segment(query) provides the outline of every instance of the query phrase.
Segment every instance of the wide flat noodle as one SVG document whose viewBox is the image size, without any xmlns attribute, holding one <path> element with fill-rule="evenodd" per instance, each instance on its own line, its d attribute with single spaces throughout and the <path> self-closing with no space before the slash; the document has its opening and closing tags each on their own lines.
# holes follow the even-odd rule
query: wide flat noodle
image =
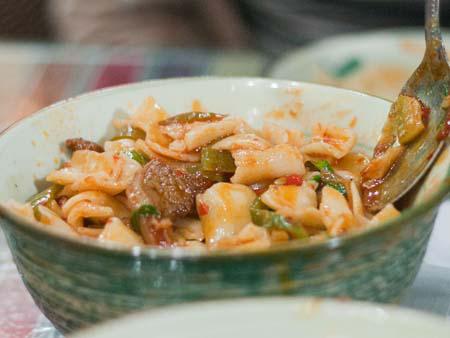
<svg viewBox="0 0 450 338">
<path fill-rule="evenodd" d="M 91 190 L 98 190 L 113 195 L 123 192 L 131 182 L 135 174 L 141 167 L 138 163 L 124 156 L 120 156 L 110 153 L 101 153 L 85 150 L 81 150 L 73 153 L 71 161 L 64 167 L 58 170 L 51 172 L 47 177 L 47 181 L 65 186 L 69 184 L 71 192 L 79 192 Z"/>
</svg>

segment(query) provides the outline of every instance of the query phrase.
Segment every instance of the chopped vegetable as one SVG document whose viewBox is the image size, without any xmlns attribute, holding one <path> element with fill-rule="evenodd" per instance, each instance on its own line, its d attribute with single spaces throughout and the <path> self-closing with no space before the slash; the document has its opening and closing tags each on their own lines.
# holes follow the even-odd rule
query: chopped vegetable
<svg viewBox="0 0 450 338">
<path fill-rule="evenodd" d="M 163 126 L 172 124 L 173 123 L 177 123 L 186 124 L 196 122 L 213 122 L 222 120 L 226 116 L 210 112 L 188 112 L 173 116 L 165 120 L 159 122 L 159 125 Z"/>
<path fill-rule="evenodd" d="M 316 182 L 320 184 L 321 182 L 322 184 L 321 175 L 314 175 L 311 179 Z"/>
<path fill-rule="evenodd" d="M 216 182 L 223 182 L 228 181 L 230 177 L 230 173 L 226 173 L 211 171 L 205 171 L 201 169 L 201 164 L 195 164 L 186 168 L 189 173 L 194 174 L 198 174 L 203 176 L 211 181 Z"/>
<path fill-rule="evenodd" d="M 291 237 L 299 239 L 300 238 L 304 238 L 308 236 L 306 232 L 302 226 L 298 224 L 292 224 L 287 221 L 285 217 L 273 211 L 269 210 L 267 206 L 262 202 L 260 198 L 256 198 L 250 208 L 250 212 L 252 221 L 255 225 L 261 226 L 268 229 L 275 229 L 284 230 L 289 233 Z"/>
<path fill-rule="evenodd" d="M 425 128 L 423 121 L 424 108 L 421 102 L 417 99 L 413 97 L 402 95 L 401 94 L 393 105 L 392 110 L 390 114 L 394 115 L 396 120 L 397 134 L 400 144 L 404 145 L 411 142 L 421 134 Z"/>
<path fill-rule="evenodd" d="M 140 217 L 150 216 L 154 216 L 158 217 L 160 216 L 160 212 L 152 205 L 147 204 L 140 206 L 137 210 L 133 211 L 133 212 L 131 216 L 131 223 L 133 230 L 137 232 L 138 233 L 140 233 Z"/>
<path fill-rule="evenodd" d="M 308 161 L 306 164 L 310 169 L 315 170 L 319 170 L 321 174 L 313 176 L 312 180 L 322 185 L 326 185 L 330 187 L 335 189 L 345 196 L 347 196 L 347 189 L 345 183 L 344 185 L 345 180 L 334 172 L 334 170 L 328 161 L 324 160 L 314 162 Z"/>
<path fill-rule="evenodd" d="M 230 152 L 226 150 L 219 150 L 208 147 L 202 149 L 201 156 L 201 170 L 207 172 L 233 173 L 234 173 L 236 169 L 236 164 L 235 166 L 234 160 Z"/>
<path fill-rule="evenodd" d="M 55 184 L 53 184 L 53 185 L 29 198 L 27 201 L 31 206 L 33 208 L 33 212 L 35 217 L 38 222 L 41 218 L 41 213 L 38 207 L 39 205 L 43 205 L 56 198 L 56 195 L 61 191 L 63 187 L 59 185 Z"/>
<path fill-rule="evenodd" d="M 143 166 L 147 163 L 149 162 L 149 158 L 144 154 L 138 151 L 134 150 L 128 150 L 124 152 L 127 157 L 133 160 L 134 160 Z"/>
<path fill-rule="evenodd" d="M 119 135 L 112 138 L 113 139 L 110 140 L 115 141 L 123 139 L 131 139 L 136 140 L 141 139 L 145 139 L 146 135 L 146 133 L 140 129 L 131 127 L 132 126 L 127 126 L 123 128 L 120 131 Z"/>
<path fill-rule="evenodd" d="M 54 199 L 55 199 L 56 195 L 61 191 L 63 187 L 61 185 L 53 184 L 53 185 L 29 198 L 27 201 L 33 208 L 39 205 L 45 204 L 50 201 Z"/>
<path fill-rule="evenodd" d="M 293 175 L 285 176 L 279 178 L 274 181 L 275 184 L 278 185 L 292 185 L 301 186 L 303 182 L 303 180 L 302 176 L 294 174 Z"/>
<path fill-rule="evenodd" d="M 302 185 L 303 181 L 303 180 L 302 176 L 298 175 L 290 175 L 286 177 L 286 185 L 295 185 L 299 186 Z"/>
<path fill-rule="evenodd" d="M 446 118 L 441 125 L 440 130 L 437 136 L 437 140 L 440 141 L 441 141 L 445 140 L 448 136 L 450 132 L 450 112 L 448 112 Z"/>
<path fill-rule="evenodd" d="M 330 172 L 333 173 L 334 171 L 334 170 L 331 165 L 327 160 L 318 160 L 320 161 L 313 162 L 313 163 L 318 170 L 319 168 L 319 171 L 325 170 Z"/>
<path fill-rule="evenodd" d="M 207 204 L 202 201 L 201 200 L 198 204 L 197 209 L 199 217 L 200 216 L 204 216 L 208 214 L 209 210 L 209 208 Z"/>
</svg>

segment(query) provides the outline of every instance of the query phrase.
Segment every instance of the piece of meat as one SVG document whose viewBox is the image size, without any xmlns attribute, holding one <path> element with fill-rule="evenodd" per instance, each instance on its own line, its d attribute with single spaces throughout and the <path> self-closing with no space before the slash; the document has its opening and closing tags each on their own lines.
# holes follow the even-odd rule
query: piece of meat
<svg viewBox="0 0 450 338">
<path fill-rule="evenodd" d="M 157 158 L 153 158 L 136 174 L 132 184 L 126 189 L 126 194 L 131 208 L 135 209 L 144 204 L 150 204 L 156 207 L 160 212 L 163 217 L 168 217 L 172 219 L 185 217 L 196 213 L 195 202 L 195 196 L 203 192 L 214 183 L 198 173 L 193 173 L 187 170 L 192 164 Z"/>
<path fill-rule="evenodd" d="M 170 247 L 174 242 L 173 229 L 173 225 L 169 218 L 164 218 L 160 219 L 153 216 L 140 217 L 140 230 L 145 243 L 149 245 L 155 245 L 161 247 Z"/>
<path fill-rule="evenodd" d="M 65 146 L 70 150 L 73 152 L 79 150 L 88 150 L 97 152 L 101 153 L 104 152 L 104 148 L 100 145 L 94 142 L 86 140 L 82 138 L 75 138 L 71 139 L 67 139 L 65 142 Z"/>
<path fill-rule="evenodd" d="M 66 203 L 69 198 L 68 196 L 63 195 L 61 196 L 60 196 L 56 198 L 55 199 L 57 203 L 60 207 L 64 207 L 62 206 Z"/>
</svg>

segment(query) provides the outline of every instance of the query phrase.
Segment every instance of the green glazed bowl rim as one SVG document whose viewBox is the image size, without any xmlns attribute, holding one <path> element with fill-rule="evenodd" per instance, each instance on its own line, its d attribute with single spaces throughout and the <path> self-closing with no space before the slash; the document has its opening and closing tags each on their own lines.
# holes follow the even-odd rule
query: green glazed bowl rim
<svg viewBox="0 0 450 338">
<path fill-rule="evenodd" d="M 0 204 L 0 216 L 11 223 L 20 230 L 43 239 L 59 240 L 65 247 L 85 252 L 88 250 L 94 253 L 126 257 L 147 257 L 153 259 L 214 259 L 230 257 L 238 258 L 251 257 L 263 257 L 296 252 L 329 251 L 353 243 L 359 240 L 366 240 L 375 235 L 385 233 L 405 225 L 417 218 L 422 216 L 429 210 L 437 207 L 450 192 L 450 178 L 447 173 L 441 188 L 425 201 L 402 212 L 400 216 L 377 226 L 354 231 L 341 236 L 315 242 L 302 240 L 292 241 L 274 245 L 267 249 L 247 251 L 229 250 L 215 250 L 211 251 L 177 248 L 127 247 L 120 245 L 101 243 L 94 239 L 88 238 L 77 239 L 45 229 L 27 219 L 14 214 Z M 0 133 L 0 139 L 24 121 L 49 109 L 65 105 L 69 101 L 92 96 L 97 96 L 110 93 L 123 88 L 135 89 L 141 87 L 154 86 L 163 83 L 203 80 L 257 81 L 263 82 L 274 81 L 299 85 L 310 85 L 320 87 L 336 88 L 340 90 L 354 93 L 368 97 L 377 97 L 352 90 L 306 82 L 257 77 L 224 77 L 205 76 L 201 77 L 188 77 L 143 81 L 138 83 L 115 86 L 89 92 L 64 100 L 59 101 L 41 109 L 15 122 L 6 129 Z M 378 99 L 389 102 L 384 99 Z"/>
</svg>

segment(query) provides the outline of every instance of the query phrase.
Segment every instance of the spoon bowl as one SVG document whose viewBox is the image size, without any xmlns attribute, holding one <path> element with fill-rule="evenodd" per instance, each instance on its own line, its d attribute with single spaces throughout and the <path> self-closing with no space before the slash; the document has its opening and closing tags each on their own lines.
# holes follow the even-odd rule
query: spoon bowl
<svg viewBox="0 0 450 338">
<path fill-rule="evenodd" d="M 426 23 L 425 27 L 426 49 L 422 62 L 403 87 L 399 96 L 392 105 L 380 138 L 374 152 L 374 158 L 363 173 L 363 198 L 366 208 L 373 212 L 381 209 L 389 203 L 398 202 L 399 205 L 404 205 L 403 201 L 410 199 L 407 193 L 416 191 L 412 188 L 418 183 L 431 166 L 444 146 L 444 142 L 450 130 L 450 114 L 448 109 L 450 105 L 448 98 L 450 85 L 450 70 L 442 40 L 439 24 L 439 0 L 426 0 Z"/>
</svg>

